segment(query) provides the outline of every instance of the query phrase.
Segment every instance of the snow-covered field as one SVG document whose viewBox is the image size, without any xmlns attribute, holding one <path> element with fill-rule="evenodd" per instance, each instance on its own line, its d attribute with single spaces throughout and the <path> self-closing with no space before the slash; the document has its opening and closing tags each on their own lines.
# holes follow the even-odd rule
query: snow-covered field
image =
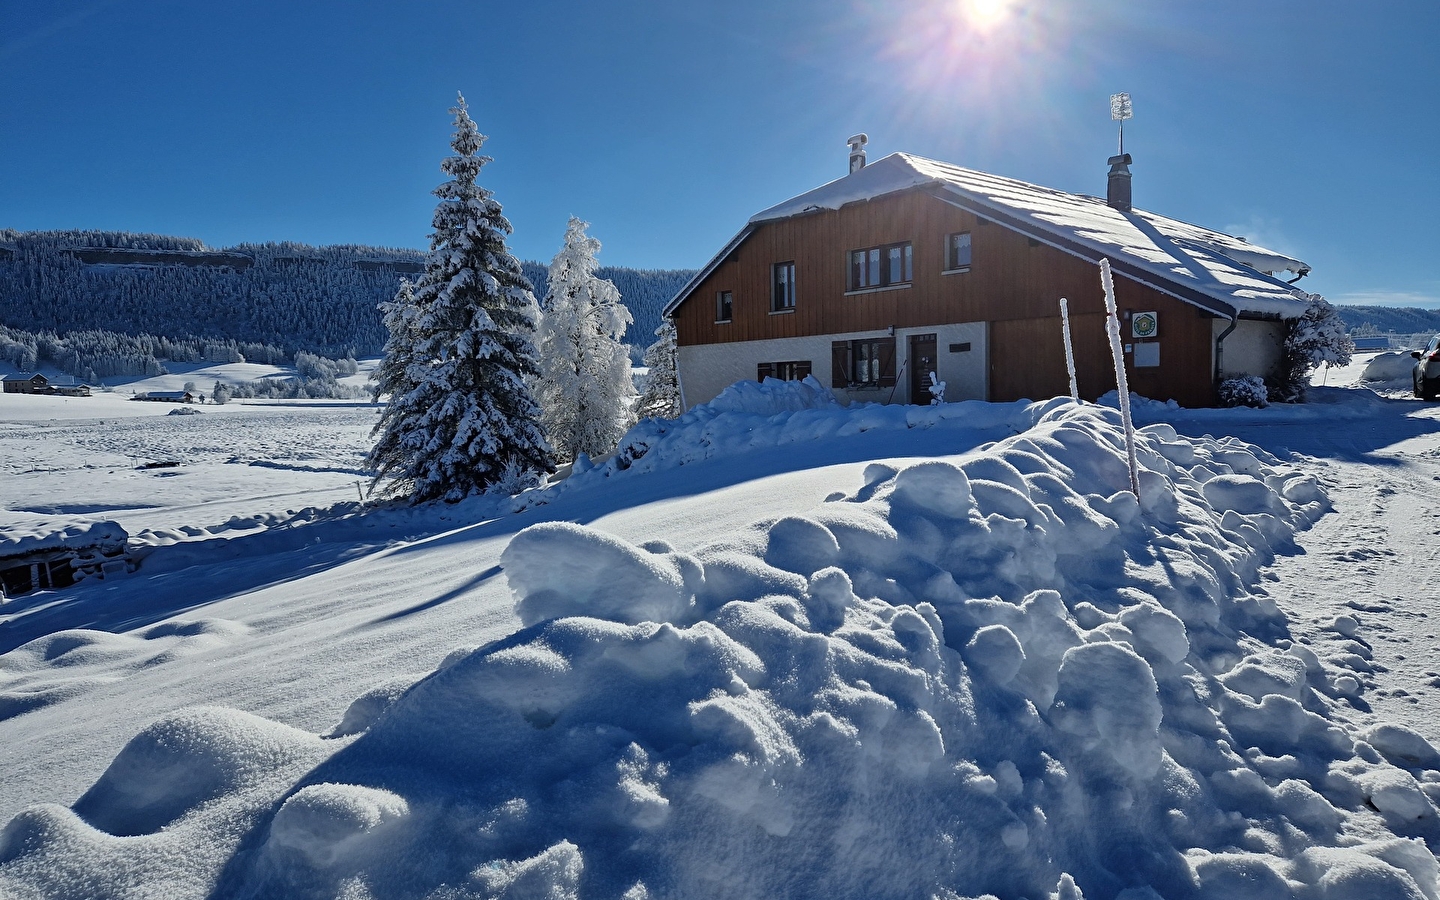
<svg viewBox="0 0 1440 900">
<path fill-rule="evenodd" d="M 615 461 L 523 498 L 514 514 L 480 498 L 444 508 L 357 508 L 355 483 L 376 413 L 362 404 L 233 404 L 187 416 L 125 414 L 139 402 L 0 397 L 0 526 L 33 529 L 93 516 L 121 521 L 148 552 L 135 574 L 17 598 L 0 608 L 0 847 L 0 896 L 127 897 L 1024 897 L 1123 897 L 1437 898 L 1435 847 L 1440 848 L 1440 723 L 1440 605 L 1433 542 L 1440 530 L 1440 406 L 1330 386 L 1305 407 L 1191 412 L 1140 402 L 1142 502 L 1129 495 L 1115 412 L 1063 403 L 840 409 L 818 391 L 785 392 L 739 391 L 666 427 L 641 426 Z M 1322 376 L 1332 386 L 1359 378 L 1355 367 Z"/>
</svg>

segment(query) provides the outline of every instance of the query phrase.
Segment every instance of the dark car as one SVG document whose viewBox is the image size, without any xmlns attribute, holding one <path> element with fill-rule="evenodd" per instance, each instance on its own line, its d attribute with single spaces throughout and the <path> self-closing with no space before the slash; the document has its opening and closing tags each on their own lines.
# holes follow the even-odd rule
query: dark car
<svg viewBox="0 0 1440 900">
<path fill-rule="evenodd" d="M 1440 333 L 1430 339 L 1423 351 L 1412 351 L 1411 355 L 1416 361 L 1413 370 L 1412 377 L 1415 396 L 1427 400 L 1434 400 L 1440 393 Z"/>
</svg>

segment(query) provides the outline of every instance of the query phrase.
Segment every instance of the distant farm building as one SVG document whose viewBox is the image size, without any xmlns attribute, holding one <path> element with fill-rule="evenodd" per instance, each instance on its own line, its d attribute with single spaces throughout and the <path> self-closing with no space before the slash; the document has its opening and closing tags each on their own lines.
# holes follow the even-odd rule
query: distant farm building
<svg viewBox="0 0 1440 900">
<path fill-rule="evenodd" d="M 91 389 L 88 385 L 76 382 L 72 377 L 59 377 L 52 381 L 42 374 L 17 373 L 3 377 L 3 393 L 14 393 L 74 397 L 91 397 Z"/>
<path fill-rule="evenodd" d="M 45 375 L 40 374 L 17 373 L 3 377 L 3 393 L 45 394 L 49 392 L 49 382 Z"/>
<path fill-rule="evenodd" d="M 187 390 L 147 390 L 147 392 L 130 397 L 131 400 L 148 400 L 152 403 L 194 403 L 194 395 Z"/>
</svg>

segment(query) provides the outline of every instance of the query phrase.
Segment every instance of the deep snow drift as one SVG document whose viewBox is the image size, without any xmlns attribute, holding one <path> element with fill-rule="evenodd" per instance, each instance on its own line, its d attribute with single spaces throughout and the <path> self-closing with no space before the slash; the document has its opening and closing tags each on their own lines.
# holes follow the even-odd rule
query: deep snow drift
<svg viewBox="0 0 1440 900">
<path fill-rule="evenodd" d="M 1288 638 L 1285 617 L 1254 585 L 1258 569 L 1329 508 L 1316 480 L 1235 439 L 1182 438 L 1167 424 L 1140 431 L 1141 502 L 1130 495 L 1118 415 L 1107 409 L 1055 401 L 1017 410 L 1033 427 L 972 454 L 902 466 L 875 464 L 820 506 L 768 521 L 682 554 L 660 541 L 638 546 L 587 527 L 554 521 L 520 531 L 501 558 L 524 629 L 479 649 L 459 648 L 429 677 L 367 691 L 323 737 L 229 709 L 184 709 L 144 728 L 74 807 L 32 806 L 0 832 L 0 892 L 45 896 L 552 897 L 966 897 L 1213 898 L 1437 898 L 1436 860 L 1417 837 L 1435 841 L 1440 753 L 1398 725 L 1353 729 L 1344 714 L 1355 683 Z M 748 407 L 781 434 L 789 423 L 883 416 L 874 409 L 828 409 L 820 398 L 789 414 Z M 676 460 L 703 416 L 651 438 L 639 460 Z"/>
</svg>

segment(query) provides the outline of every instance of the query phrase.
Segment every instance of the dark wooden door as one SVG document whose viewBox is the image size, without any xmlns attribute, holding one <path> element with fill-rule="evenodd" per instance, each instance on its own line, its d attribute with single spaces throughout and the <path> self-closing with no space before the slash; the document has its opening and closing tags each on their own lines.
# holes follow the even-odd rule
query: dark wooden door
<svg viewBox="0 0 1440 900">
<path fill-rule="evenodd" d="M 937 347 L 937 336 L 933 333 L 928 334 L 917 334 L 909 336 L 910 394 L 910 403 L 926 405 L 931 402 L 932 396 L 928 390 L 931 385 L 930 374 L 936 371 Z"/>
</svg>

